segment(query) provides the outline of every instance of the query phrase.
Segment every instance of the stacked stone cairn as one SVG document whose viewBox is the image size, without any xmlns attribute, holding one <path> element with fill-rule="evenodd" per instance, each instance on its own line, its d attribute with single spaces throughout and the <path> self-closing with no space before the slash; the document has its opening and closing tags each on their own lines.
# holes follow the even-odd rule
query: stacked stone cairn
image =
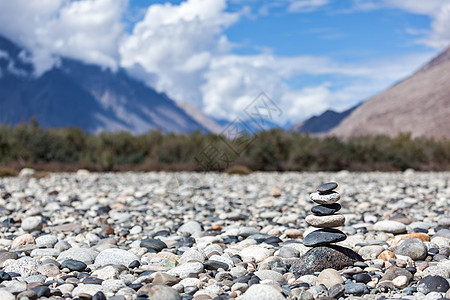
<svg viewBox="0 0 450 300">
<path fill-rule="evenodd" d="M 345 217 L 337 212 L 341 209 L 341 205 L 335 202 L 340 201 L 340 194 L 334 190 L 339 186 L 334 182 L 330 182 L 319 185 L 317 191 L 310 195 L 311 200 L 318 204 L 311 209 L 312 215 L 308 215 L 305 220 L 310 225 L 319 229 L 307 234 L 303 241 L 304 245 L 312 248 L 305 253 L 300 259 L 292 264 L 290 271 L 297 275 L 304 275 L 322 271 L 327 268 L 332 268 L 336 270 L 340 270 L 346 267 L 351 266 L 358 261 L 362 261 L 362 258 L 355 252 L 348 248 L 333 244 L 345 240 L 347 237 L 345 233 L 335 228 L 345 225 Z"/>
<path fill-rule="evenodd" d="M 311 212 L 315 215 L 308 215 L 305 220 L 310 225 L 321 229 L 312 232 L 304 238 L 304 245 L 310 247 L 325 246 L 345 240 L 348 237 L 342 231 L 333 228 L 336 227 L 343 226 L 345 222 L 345 217 L 341 214 L 335 214 L 341 209 L 341 205 L 337 202 L 340 198 L 340 194 L 334 190 L 338 187 L 338 183 L 333 182 L 325 183 L 317 187 L 317 192 L 311 193 L 309 198 L 313 201 L 318 204 L 311 209 Z"/>
</svg>

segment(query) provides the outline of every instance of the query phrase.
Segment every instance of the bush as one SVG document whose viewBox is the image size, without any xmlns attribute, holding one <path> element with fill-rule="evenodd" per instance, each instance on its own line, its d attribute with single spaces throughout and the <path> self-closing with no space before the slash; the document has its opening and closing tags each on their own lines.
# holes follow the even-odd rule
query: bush
<svg viewBox="0 0 450 300">
<path fill-rule="evenodd" d="M 7 167 L 1 167 L 0 165 L 0 178 L 3 177 L 14 177 L 18 175 L 18 172 L 14 169 Z"/>
<path fill-rule="evenodd" d="M 14 127 L 0 125 L 0 164 L 8 168 L 3 174 L 14 175 L 25 165 L 37 170 L 54 171 L 75 171 L 80 168 L 84 168 L 95 171 L 151 171 L 182 171 L 221 171 L 228 165 L 235 165 L 226 172 L 247 173 L 251 170 L 268 171 L 337 171 L 346 169 L 352 171 L 398 171 L 407 169 L 443 171 L 450 169 L 450 139 L 414 138 L 409 134 L 402 134 L 392 138 L 385 135 L 352 137 L 346 140 L 335 137 L 320 137 L 297 133 L 290 133 L 278 129 L 260 132 L 253 137 L 244 136 L 238 139 L 231 141 L 222 136 L 197 132 L 189 134 L 165 134 L 158 130 L 148 132 L 141 135 L 135 135 L 125 132 L 104 132 L 96 135 L 88 134 L 77 128 L 43 129 L 34 121 L 28 124 L 20 124 Z M 238 170 L 244 166 L 248 170 Z"/>
<path fill-rule="evenodd" d="M 248 175 L 252 173 L 252 169 L 251 171 L 248 167 L 241 165 L 235 165 L 228 167 L 224 172 L 230 175 Z"/>
</svg>

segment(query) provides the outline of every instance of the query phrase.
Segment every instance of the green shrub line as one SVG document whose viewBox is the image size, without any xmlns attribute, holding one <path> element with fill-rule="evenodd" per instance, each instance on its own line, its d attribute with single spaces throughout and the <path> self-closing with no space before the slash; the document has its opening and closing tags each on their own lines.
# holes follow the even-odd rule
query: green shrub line
<svg viewBox="0 0 450 300">
<path fill-rule="evenodd" d="M 157 130 L 138 135 L 133 135 L 127 132 L 104 132 L 97 134 L 88 134 L 76 128 L 43 129 L 36 122 L 32 122 L 15 126 L 0 125 L 0 165 L 6 174 L 12 174 L 24 167 L 32 167 L 39 170 L 52 171 L 73 171 L 84 168 L 94 171 L 205 171 L 205 149 L 215 149 L 218 163 L 209 164 L 208 170 L 220 171 L 235 165 L 242 166 L 254 171 L 337 171 L 341 170 L 358 171 L 400 171 L 410 168 L 423 171 L 444 171 L 450 169 L 450 139 L 412 138 L 411 134 L 401 134 L 393 138 L 383 135 L 354 137 L 343 139 L 331 136 L 322 137 L 284 131 L 277 129 L 261 132 L 253 137 L 243 137 L 233 141 L 227 141 L 224 136 L 195 132 L 188 134 L 163 133 Z"/>
</svg>

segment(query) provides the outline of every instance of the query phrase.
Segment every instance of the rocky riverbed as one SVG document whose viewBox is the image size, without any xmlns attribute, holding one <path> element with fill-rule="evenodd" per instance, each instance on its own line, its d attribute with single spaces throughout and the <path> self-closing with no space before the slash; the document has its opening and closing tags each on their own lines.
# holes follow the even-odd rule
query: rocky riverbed
<svg viewBox="0 0 450 300">
<path fill-rule="evenodd" d="M 450 297 L 449 283 L 450 273 L 450 173 L 419 173 L 411 171 L 400 173 L 255 173 L 245 176 L 221 174 L 167 173 L 140 173 L 102 174 L 80 171 L 75 174 L 53 174 L 37 179 L 32 172 L 23 172 L 20 178 L 0 178 L 0 299 L 129 299 L 287 299 L 313 299 L 366 298 L 370 299 L 391 298 L 435 300 Z M 339 228 L 348 238 L 337 243 L 338 247 L 351 249 L 361 257 L 342 269 L 332 268 L 340 257 L 323 259 L 303 259 L 310 248 L 303 244 L 303 238 L 314 229 L 304 221 L 314 204 L 308 197 L 319 184 L 330 181 L 339 182 L 341 212 L 345 217 L 345 224 Z M 318 251 L 309 255 L 327 255 Z M 321 270 L 311 273 L 311 267 Z"/>
</svg>

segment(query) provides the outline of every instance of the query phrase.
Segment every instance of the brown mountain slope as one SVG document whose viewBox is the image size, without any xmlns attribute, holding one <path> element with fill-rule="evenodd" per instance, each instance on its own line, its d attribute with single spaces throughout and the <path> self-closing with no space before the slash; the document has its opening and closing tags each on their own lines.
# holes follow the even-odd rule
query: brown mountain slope
<svg viewBox="0 0 450 300">
<path fill-rule="evenodd" d="M 333 129 L 329 134 L 346 137 L 355 135 L 376 134 L 386 134 L 394 136 L 402 132 L 411 132 L 413 137 L 423 136 L 430 137 L 445 137 L 450 138 L 450 47 L 447 50 L 432 60 L 413 75 L 384 91 L 367 100 L 342 121 L 340 125 Z"/>
</svg>

